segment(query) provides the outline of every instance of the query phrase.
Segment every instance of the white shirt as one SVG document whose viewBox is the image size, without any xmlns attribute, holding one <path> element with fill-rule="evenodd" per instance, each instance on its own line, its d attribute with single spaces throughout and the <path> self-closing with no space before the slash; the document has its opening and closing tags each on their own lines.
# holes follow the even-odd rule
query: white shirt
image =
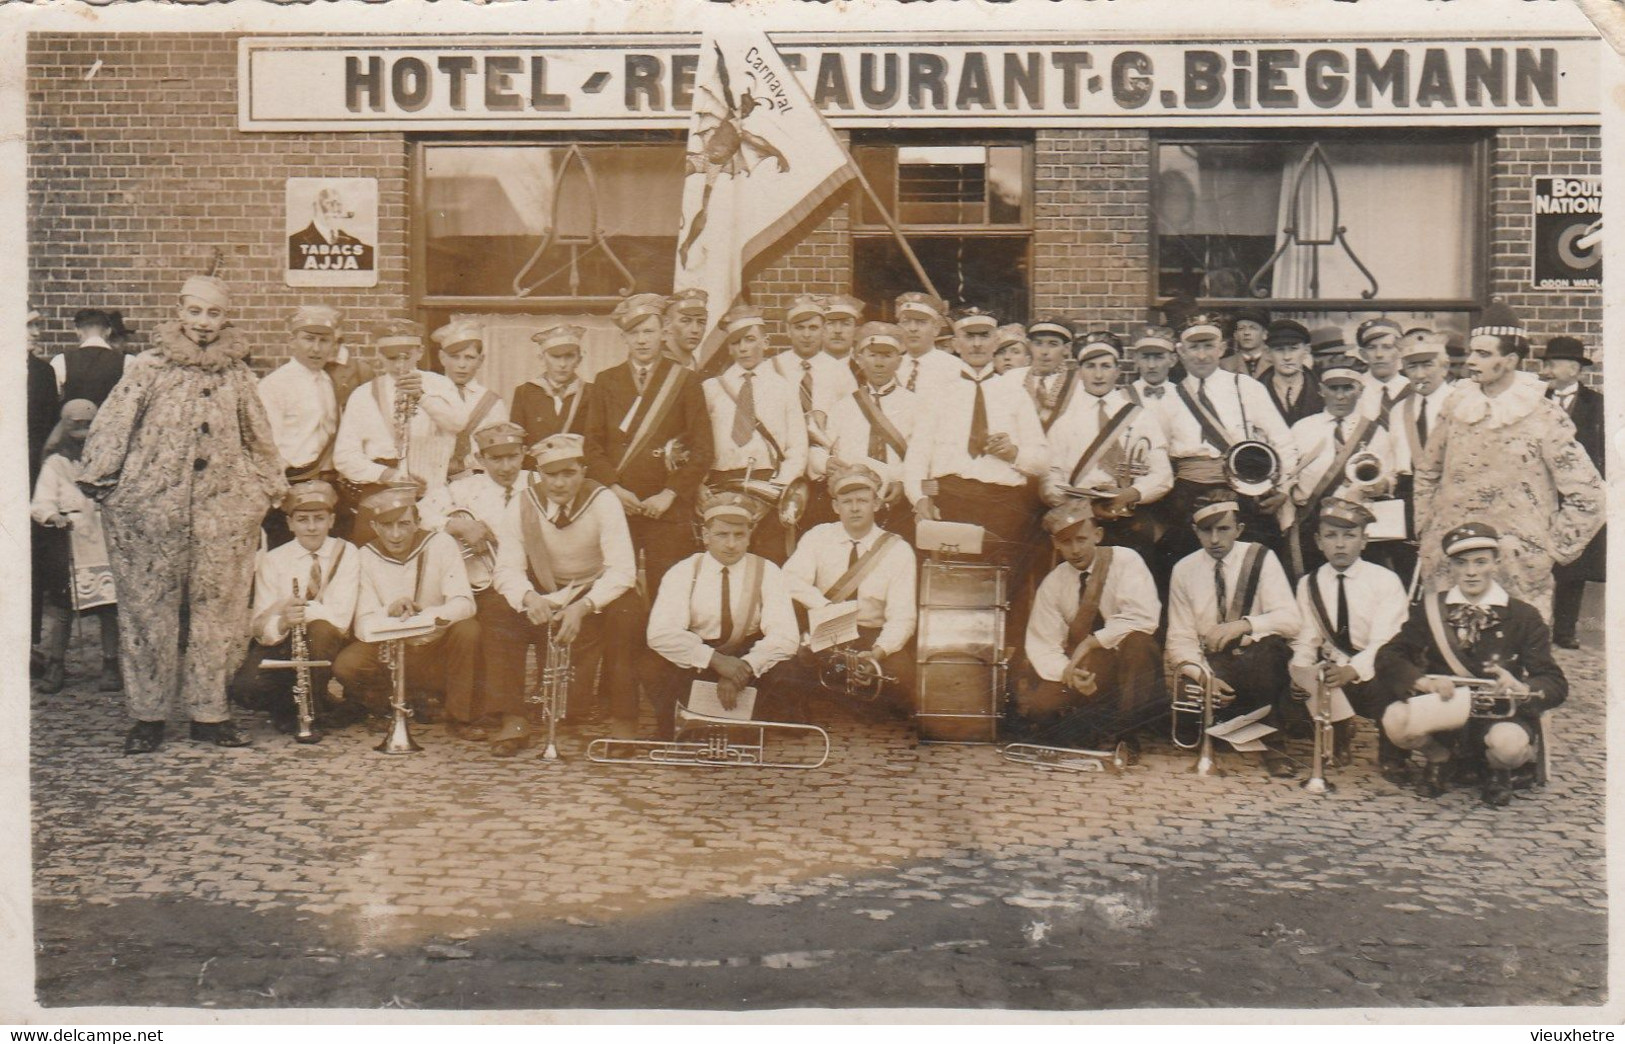
<svg viewBox="0 0 1625 1044">
<path fill-rule="evenodd" d="M 1297 454 L 1290 430 L 1263 386 L 1251 377 L 1219 369 L 1205 380 L 1205 392 L 1230 443 L 1250 439 L 1266 442 L 1279 456 L 1282 476 L 1292 474 L 1297 462 Z M 1174 396 L 1169 412 L 1169 451 L 1172 458 L 1221 458 L 1220 451 L 1204 439 L 1201 427 L 1193 413 L 1185 405 L 1171 385 L 1166 396 Z M 1183 382 L 1193 402 L 1199 402 L 1198 393 L 1203 385 L 1195 376 L 1187 376 Z"/>
<path fill-rule="evenodd" d="M 1408 388 L 1412 386 L 1410 380 L 1404 376 L 1402 371 L 1382 382 L 1368 372 L 1359 375 L 1363 387 L 1357 410 L 1362 415 L 1375 419 L 1381 412 L 1383 390 L 1387 390 L 1391 399 L 1396 399 Z M 1390 410 L 1390 418 L 1397 416 L 1398 408 Z"/>
<path fill-rule="evenodd" d="M 1390 436 L 1394 449 L 1394 458 L 1397 474 L 1412 474 L 1413 462 L 1408 426 L 1418 420 L 1422 409 L 1426 411 L 1427 425 L 1426 436 L 1430 441 L 1441 428 L 1444 409 L 1453 392 L 1453 383 L 1445 380 L 1430 394 L 1425 396 L 1415 392 L 1391 411 Z"/>
<path fill-rule="evenodd" d="M 1178 398 L 1172 383 L 1166 382 L 1155 387 L 1162 389 L 1162 395 L 1156 396 L 1147 393 L 1151 386 L 1142 378 L 1138 378 L 1130 383 L 1139 400 L 1161 425 L 1166 439 L 1170 433 L 1175 411 L 1183 412 L 1183 407 Z"/>
<path fill-rule="evenodd" d="M 556 606 L 565 604 L 570 581 L 598 573 L 584 594 L 600 612 L 636 584 L 636 560 L 624 511 L 618 497 L 601 487 L 583 510 L 562 529 L 556 525 L 562 507 L 543 497 L 542 538 L 552 571 L 561 588 L 553 593 L 539 592 Z M 526 594 L 538 589 L 532 584 L 523 536 L 522 512 L 527 509 L 528 493 L 514 497 L 497 528 L 498 545 L 492 587 L 517 611 L 522 611 Z M 612 650 L 612 655 L 629 655 L 629 651 Z"/>
<path fill-rule="evenodd" d="M 1111 548 L 1112 561 L 1101 591 L 1094 637 L 1101 647 L 1114 650 L 1128 633 L 1155 634 L 1162 609 L 1154 581 L 1142 558 L 1126 547 Z M 1069 628 L 1079 609 L 1081 572 L 1063 560 L 1042 582 L 1036 592 L 1025 635 L 1025 650 L 1035 672 L 1046 681 L 1061 682 L 1074 648 L 1068 646 Z"/>
<path fill-rule="evenodd" d="M 80 512 L 81 518 L 75 520 L 75 529 L 87 526 L 87 520 L 95 520 L 88 524 L 100 532 L 99 504 L 86 497 L 76 484 L 82 468 L 78 461 L 54 453 L 43 461 L 30 506 L 30 515 L 34 522 L 42 525 L 59 513 Z"/>
<path fill-rule="evenodd" d="M 474 616 L 476 608 L 458 542 L 443 532 L 428 535 L 404 563 L 387 559 L 370 545 L 360 549 L 360 590 L 356 605 L 355 629 L 360 633 L 370 621 L 386 619 L 388 606 L 401 599 L 413 599 L 419 603 L 421 613 L 452 624 Z M 420 568 L 419 557 L 424 559 Z"/>
<path fill-rule="evenodd" d="M 1302 625 L 1293 642 L 1293 665 L 1314 666 L 1324 645 L 1327 659 L 1352 666 L 1361 682 L 1369 682 L 1374 675 L 1374 664 L 1378 651 L 1399 632 L 1407 619 L 1409 607 L 1407 593 L 1401 579 L 1389 569 L 1358 559 L 1346 572 L 1345 591 L 1349 612 L 1348 630 L 1351 643 L 1359 650 L 1351 658 L 1333 650 L 1331 636 L 1323 632 L 1308 586 L 1313 581 L 1317 586 L 1330 623 L 1334 629 L 1338 626 L 1337 571 L 1328 562 L 1299 580 L 1297 591 L 1298 610 Z"/>
<path fill-rule="evenodd" d="M 1042 423 L 1052 423 L 1054 411 L 1046 403 L 1058 405 L 1065 396 L 1067 386 L 1077 379 L 1077 370 L 1065 365 L 1051 374 L 1035 374 L 1031 365 L 1009 370 L 998 379 L 1019 386 L 1032 401 Z M 1084 393 L 1080 385 L 1071 392 L 1073 399 Z"/>
<path fill-rule="evenodd" d="M 720 609 L 721 563 L 708 552 L 701 552 L 674 565 L 662 580 L 649 617 L 646 637 L 649 648 L 679 668 L 708 669 L 715 644 L 722 642 Z M 776 665 L 791 658 L 799 648 L 799 631 L 791 600 L 780 568 L 763 559 L 759 621 L 747 621 L 746 636 L 758 630 L 762 636 L 741 656 L 758 678 Z M 747 604 L 744 584 L 747 562 L 744 557 L 729 569 L 730 610 L 736 620 Z"/>
<path fill-rule="evenodd" d="M 312 464 L 322 465 L 339 422 L 338 409 L 332 379 L 325 369 L 312 370 L 297 360 L 290 360 L 259 380 L 258 391 L 278 450 L 288 467 L 302 467 Z"/>
<path fill-rule="evenodd" d="M 918 356 L 906 353 L 895 376 L 899 384 L 918 395 L 929 395 L 932 387 L 959 380 L 958 374 L 964 370 L 963 362 L 953 353 L 940 349 L 934 348 Z"/>
<path fill-rule="evenodd" d="M 877 400 L 867 384 L 837 401 L 830 410 L 825 428 L 831 440 L 829 450 L 814 446 L 810 451 L 809 476 L 820 479 L 826 474 L 830 456 L 847 463 L 864 463 L 877 473 L 885 483 L 902 482 L 904 457 L 889 445 L 884 445 L 882 461 L 868 456 L 871 425 L 856 400 L 857 396 L 868 396 L 897 430 L 906 444 L 911 444 L 917 425 L 917 414 L 921 400 L 894 381 L 886 386 Z"/>
<path fill-rule="evenodd" d="M 1342 448 L 1336 441 L 1337 418 L 1324 411 L 1299 420 L 1291 429 L 1298 456 L 1302 467 L 1293 481 L 1291 495 L 1293 503 L 1303 506 L 1325 476 Z M 1395 459 L 1394 441 L 1389 432 L 1377 426 L 1361 452 L 1371 452 L 1393 467 Z M 1364 420 L 1356 414 L 1342 419 L 1343 437 L 1351 440 Z M 1349 485 L 1345 478 L 1338 478 L 1328 490 L 1329 496 L 1347 496 Z"/>
<path fill-rule="evenodd" d="M 849 366 L 844 359 L 838 359 L 820 350 L 816 355 L 804 360 L 793 351 L 785 351 L 774 356 L 771 361 L 776 372 L 793 388 L 798 406 L 800 402 L 800 386 L 804 372 L 810 372 L 812 376 L 812 409 L 827 416 L 836 401 L 850 394 L 855 388 L 857 383 Z M 810 371 L 804 371 L 803 363 L 810 364 Z"/>
<path fill-rule="evenodd" d="M 752 375 L 754 409 L 757 420 L 771 433 L 784 457 L 778 461 L 759 431 L 753 430 L 745 445 L 736 444 L 732 434 L 737 408 L 736 401 L 745 380 L 743 369 L 735 363 L 718 377 L 706 380 L 702 385 L 713 431 L 714 453 L 713 470 L 724 471 L 743 469 L 749 466 L 768 479 L 768 469 L 778 462 L 771 481 L 786 484 L 805 474 L 808 457 L 808 442 L 805 419 L 800 408 L 798 391 L 777 375 L 770 365 L 757 365 Z"/>
<path fill-rule="evenodd" d="M 253 595 L 252 624 L 255 638 L 261 645 L 276 646 L 288 637 L 289 630 L 280 613 L 272 610 L 276 604 L 292 597 L 292 581 L 298 579 L 302 597 L 309 598 L 312 554 L 295 540 L 257 554 Z M 315 553 L 323 581 L 315 600 L 307 601 L 305 613 L 307 623 L 318 620 L 324 621 L 342 633 L 348 633 L 352 625 L 359 593 L 360 556 L 359 549 L 345 541 L 329 536 Z"/>
<path fill-rule="evenodd" d="M 1080 389 L 1074 393 L 1066 411 L 1052 423 L 1047 436 L 1049 445 L 1049 471 L 1045 481 L 1045 502 L 1055 505 L 1069 498 L 1055 489 L 1057 485 L 1072 485 L 1072 474 L 1085 450 L 1093 444 L 1100 430 L 1099 406 L 1104 404 L 1109 418 L 1133 402 L 1121 389 L 1115 389 L 1098 398 Z M 1155 502 L 1172 488 L 1173 478 L 1163 428 L 1150 410 L 1141 408 L 1114 436 L 1125 460 L 1137 445 L 1145 447 L 1146 474 L 1133 478 L 1130 484 L 1141 493 L 1141 503 Z M 1074 484 L 1083 488 L 1118 485 L 1117 475 L 1097 463 L 1109 450 L 1099 455 L 1096 465 Z"/>
<path fill-rule="evenodd" d="M 1476 600 L 1468 598 L 1459 586 L 1454 586 L 1447 592 L 1444 603 L 1448 605 L 1461 604 L 1474 604 L 1489 607 L 1506 608 L 1509 604 L 1510 598 L 1505 589 L 1496 581 L 1492 580 L 1490 586 L 1482 597 Z"/>
<path fill-rule="evenodd" d="M 894 540 L 857 587 L 858 625 L 881 631 L 874 643 L 883 656 L 901 651 L 916 630 L 916 561 L 914 552 L 904 540 Z M 782 570 L 793 600 L 811 609 L 830 604 L 824 594 L 848 569 L 854 542 L 840 522 L 817 525 L 804 534 Z M 861 559 L 886 532 L 876 525 L 855 542 Z"/>
<path fill-rule="evenodd" d="M 1170 666 L 1189 661 L 1205 662 L 1199 638 L 1220 622 L 1214 579 L 1214 558 L 1204 550 L 1198 550 L 1176 563 L 1171 578 L 1166 653 Z M 1275 554 L 1265 549 L 1259 584 L 1252 604 L 1253 613 L 1243 617 L 1251 626 L 1251 633 L 1240 640 L 1244 645 L 1275 633 L 1289 639 L 1296 637 L 1301 625 L 1293 591 Z M 1250 543 L 1237 540 L 1223 561 L 1227 601 L 1234 598 L 1241 582 L 1241 567 Z"/>
<path fill-rule="evenodd" d="M 981 372 L 988 435 L 1004 432 L 1018 448 L 1014 465 L 988 452 L 973 458 L 968 450 L 977 384 L 972 380 L 957 376 L 951 383 L 935 384 L 921 400 L 931 405 L 919 411 L 904 468 L 905 494 L 912 504 L 923 495 L 921 484 L 927 480 L 951 475 L 992 484 L 1019 487 L 1030 477 L 1043 477 L 1048 467 L 1048 443 L 1031 400 L 1019 387 L 995 378 L 991 364 Z M 972 374 L 970 368 L 960 363 L 960 375 Z"/>
<path fill-rule="evenodd" d="M 464 476 L 427 493 L 419 504 L 420 528 L 431 531 L 443 530 L 453 513 L 463 512 L 488 526 L 495 534 L 510 503 L 518 499 L 534 479 L 534 474 L 522 469 L 511 487 L 504 487 L 483 472 Z"/>
<path fill-rule="evenodd" d="M 333 452 L 335 468 L 349 480 L 358 484 L 379 483 L 386 468 L 375 460 L 398 457 L 393 428 L 393 404 L 395 400 L 395 378 L 383 373 L 359 387 L 349 396 L 338 430 Z M 410 474 L 424 480 L 429 491 L 447 484 L 447 470 L 458 433 L 466 424 L 471 404 L 464 402 L 449 377 L 422 371 L 422 396 L 410 422 L 408 462 Z M 379 398 L 386 404 L 380 413 Z"/>
<path fill-rule="evenodd" d="M 468 417 L 472 420 L 473 412 L 488 390 L 477 378 L 472 378 L 463 386 L 452 385 L 457 389 L 459 399 L 468 409 Z M 499 395 L 479 422 L 477 430 L 496 424 L 507 423 L 510 419 L 509 409 L 505 400 Z M 471 445 L 471 453 L 477 451 L 477 446 Z"/>
</svg>

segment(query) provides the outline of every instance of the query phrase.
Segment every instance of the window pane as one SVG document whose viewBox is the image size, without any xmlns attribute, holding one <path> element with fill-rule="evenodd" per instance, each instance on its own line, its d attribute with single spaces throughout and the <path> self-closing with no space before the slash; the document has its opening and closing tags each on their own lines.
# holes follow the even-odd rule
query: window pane
<svg viewBox="0 0 1625 1044">
<path fill-rule="evenodd" d="M 590 146 L 579 151 L 586 164 L 570 160 L 568 147 L 520 145 L 495 147 L 435 146 L 425 149 L 425 195 L 427 202 L 427 288 L 429 295 L 513 297 L 516 277 L 536 297 L 590 297 L 618 295 L 628 282 L 613 259 L 626 266 L 638 291 L 668 288 L 672 281 L 683 175 L 683 155 L 681 146 Z M 604 244 L 594 244 L 595 224 L 604 234 Z M 536 256 L 551 231 L 554 235 L 546 251 Z"/>
<path fill-rule="evenodd" d="M 1311 142 L 1171 143 L 1159 145 L 1155 211 L 1159 256 L 1159 293 L 1208 297 L 1253 297 L 1248 283 L 1283 242 L 1288 247 L 1260 283 L 1269 298 L 1356 298 L 1371 285 L 1350 256 L 1349 248 L 1377 278 L 1377 298 L 1465 299 L 1472 296 L 1479 202 L 1472 143 L 1396 141 L 1323 144 L 1330 171 L 1316 163 L 1298 172 Z M 1288 241 L 1286 230 L 1296 215 L 1299 240 L 1321 239 L 1322 245 Z M 1347 247 L 1333 241 L 1338 227 L 1344 228 Z"/>
<path fill-rule="evenodd" d="M 933 145 L 889 146 L 858 146 L 853 154 L 879 196 L 892 207 L 895 218 L 901 225 L 1021 226 L 1026 218 L 1026 147 L 1021 145 Z M 884 225 L 883 217 L 866 198 L 860 210 L 860 225 L 871 227 Z"/>
<path fill-rule="evenodd" d="M 953 236 L 913 236 L 909 242 L 937 290 L 952 305 L 974 304 L 991 312 L 1004 321 L 1025 321 L 1029 308 L 1028 240 L 1024 237 Z M 861 236 L 854 240 L 854 294 L 867 303 L 866 315 L 891 319 L 894 300 L 901 293 L 924 289 L 892 237 Z"/>
</svg>

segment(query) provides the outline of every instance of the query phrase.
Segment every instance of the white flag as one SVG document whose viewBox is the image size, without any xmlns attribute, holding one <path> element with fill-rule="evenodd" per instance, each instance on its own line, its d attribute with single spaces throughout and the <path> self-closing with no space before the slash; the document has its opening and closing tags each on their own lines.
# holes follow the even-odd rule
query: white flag
<svg viewBox="0 0 1625 1044">
<path fill-rule="evenodd" d="M 696 288 L 708 291 L 709 325 L 699 354 L 707 358 L 720 341 L 714 334 L 721 315 L 737 302 L 745 269 L 855 175 L 847 153 L 763 32 L 749 30 L 704 37 L 696 82 L 685 164 L 685 177 L 674 284 L 676 290 Z"/>
</svg>

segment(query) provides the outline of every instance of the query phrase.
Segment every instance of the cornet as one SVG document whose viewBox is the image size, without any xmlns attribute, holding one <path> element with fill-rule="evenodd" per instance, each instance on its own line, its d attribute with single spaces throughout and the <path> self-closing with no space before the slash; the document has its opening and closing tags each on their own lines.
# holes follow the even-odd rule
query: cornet
<svg viewBox="0 0 1625 1044">
<path fill-rule="evenodd" d="M 574 674 L 570 645 L 554 641 L 554 624 L 550 619 L 546 634 L 544 662 L 539 673 L 539 688 L 534 698 L 529 702 L 539 704 L 547 724 L 547 740 L 541 759 L 551 761 L 560 760 L 556 744 L 556 726 L 567 712 L 568 693 Z"/>
<path fill-rule="evenodd" d="M 1208 664 L 1195 661 L 1185 661 L 1178 665 L 1176 671 L 1176 692 L 1171 704 L 1171 740 L 1179 749 L 1199 751 L 1191 771 L 1202 776 L 1223 775 L 1214 758 L 1212 738 L 1208 730 L 1214 725 L 1214 712 L 1218 697 L 1216 678 Z M 1188 740 L 1181 735 L 1181 718 L 1194 720 L 1200 729 L 1199 737 Z"/>
<path fill-rule="evenodd" d="M 1119 742 L 1112 751 L 1097 751 L 1023 743 L 1006 744 L 998 751 L 1003 760 L 1048 771 L 1088 772 L 1106 772 L 1114 775 L 1119 774 L 1128 766 L 1128 752 L 1126 743 Z"/>
<path fill-rule="evenodd" d="M 1345 467 L 1344 476 L 1352 491 L 1364 498 L 1375 496 L 1377 490 L 1391 488 L 1393 469 L 1389 463 L 1372 451 L 1362 451 L 1351 456 Z"/>
<path fill-rule="evenodd" d="M 1535 693 L 1506 691 L 1499 680 L 1449 675 L 1433 675 L 1428 677 L 1450 681 L 1470 698 L 1470 717 L 1491 720 L 1506 720 L 1517 716 Z"/>
<path fill-rule="evenodd" d="M 1326 766 L 1331 759 L 1334 742 L 1334 724 L 1331 717 L 1332 711 L 1331 690 L 1327 683 L 1327 676 L 1331 663 L 1323 659 L 1318 663 L 1315 691 L 1309 694 L 1308 708 L 1313 724 L 1313 761 L 1310 776 L 1300 784 L 1301 788 L 1316 794 L 1327 794 L 1337 789 L 1325 777 Z"/>
</svg>

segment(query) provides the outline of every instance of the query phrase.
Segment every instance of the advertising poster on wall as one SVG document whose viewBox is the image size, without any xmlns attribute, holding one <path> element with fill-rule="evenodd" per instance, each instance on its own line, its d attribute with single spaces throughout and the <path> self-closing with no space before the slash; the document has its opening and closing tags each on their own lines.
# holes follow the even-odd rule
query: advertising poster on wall
<svg viewBox="0 0 1625 1044">
<path fill-rule="evenodd" d="M 285 217 L 288 251 L 285 281 L 290 287 L 372 287 L 377 285 L 376 251 L 378 218 L 378 180 L 371 178 L 287 178 Z"/>
</svg>

